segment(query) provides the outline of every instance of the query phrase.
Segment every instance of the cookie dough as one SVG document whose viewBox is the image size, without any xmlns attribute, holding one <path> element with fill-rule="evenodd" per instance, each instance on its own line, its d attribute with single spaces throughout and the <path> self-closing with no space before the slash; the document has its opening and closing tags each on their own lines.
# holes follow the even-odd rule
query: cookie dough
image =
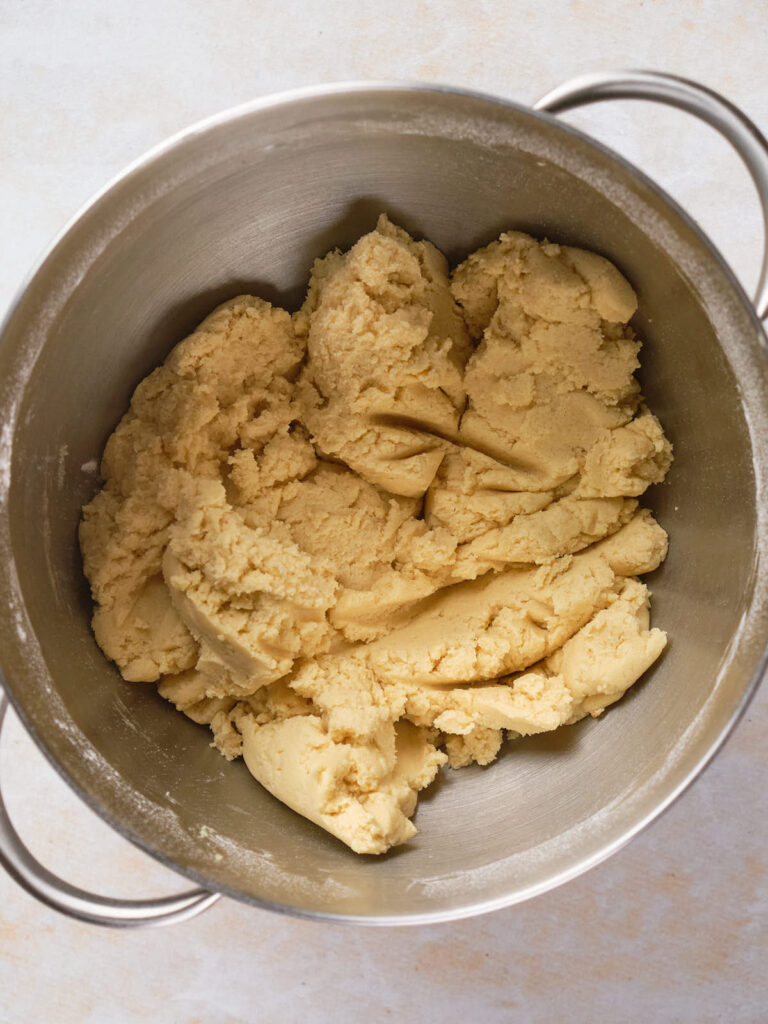
<svg viewBox="0 0 768 1024">
<path fill-rule="evenodd" d="M 595 254 L 509 232 L 453 270 L 430 242 L 417 242 L 382 215 L 375 229 L 350 249 L 315 261 L 304 306 L 293 316 L 255 297 L 241 296 L 219 307 L 136 388 L 130 408 L 107 443 L 101 466 L 104 486 L 83 511 L 79 541 L 95 604 L 93 627 L 97 642 L 129 681 L 157 683 L 160 695 L 212 732 L 214 744 L 228 760 L 242 755 L 252 775 L 276 797 L 362 854 L 380 854 L 413 836 L 417 795 L 442 768 L 491 763 L 506 737 L 521 737 L 602 714 L 661 654 L 667 635 L 649 625 L 648 590 L 637 577 L 656 568 L 666 556 L 667 536 L 637 499 L 671 466 L 671 447 L 635 381 L 640 343 L 628 323 L 637 306 L 634 291 L 613 265 Z"/>
</svg>

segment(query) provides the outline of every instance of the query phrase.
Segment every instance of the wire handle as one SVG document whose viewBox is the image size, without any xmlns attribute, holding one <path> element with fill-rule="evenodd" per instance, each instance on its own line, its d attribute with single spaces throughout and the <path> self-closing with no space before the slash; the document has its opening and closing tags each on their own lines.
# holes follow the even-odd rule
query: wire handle
<svg viewBox="0 0 768 1024">
<path fill-rule="evenodd" d="M 134 928 L 162 925 L 186 920 L 204 911 L 220 898 L 220 894 L 197 889 L 173 896 L 146 900 L 120 900 L 100 896 L 72 886 L 49 871 L 36 860 L 22 842 L 11 822 L 0 791 L 0 863 L 14 880 L 39 901 L 67 916 L 98 925 L 119 928 Z M 8 708 L 7 698 L 0 688 L 0 733 Z"/>
<path fill-rule="evenodd" d="M 768 141 L 753 122 L 737 107 L 718 93 L 690 80 L 668 74 L 639 70 L 588 73 L 570 80 L 549 92 L 534 104 L 534 109 L 555 114 L 584 105 L 611 99 L 640 99 L 662 103 L 690 113 L 714 127 L 734 148 L 746 166 L 756 187 L 762 210 L 765 236 L 762 266 L 754 300 L 757 314 L 763 321 L 768 315 Z"/>
</svg>

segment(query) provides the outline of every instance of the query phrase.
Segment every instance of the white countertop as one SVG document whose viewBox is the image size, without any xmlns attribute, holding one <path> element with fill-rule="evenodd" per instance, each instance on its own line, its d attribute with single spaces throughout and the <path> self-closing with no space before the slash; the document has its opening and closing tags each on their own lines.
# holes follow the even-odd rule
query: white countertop
<svg viewBox="0 0 768 1024">
<path fill-rule="evenodd" d="M 298 921 L 224 900 L 197 920 L 152 932 L 111 932 L 72 922 L 39 905 L 0 872 L 0 1023 L 111 1024 L 115 1022 L 346 1022 L 394 1020 L 568 1022 L 763 1022 L 768 1015 L 768 690 L 764 687 L 717 761 L 665 816 L 610 861 L 565 886 L 526 904 L 469 921 L 397 930 L 365 929 Z M 768 29 L 749 0 L 638 0 L 620 5 L 606 0 L 389 2 L 285 0 L 282 4 L 241 0 L 68 0 L 5 0 L 0 11 L 0 92 L 4 104 L 0 144 L 0 308 L 5 306 L 39 251 L 82 202 L 140 152 L 196 119 L 261 94 L 320 81 L 402 77 L 458 84 L 528 102 L 575 73 L 603 68 L 646 67 L 690 76 L 724 93 L 768 131 Z M 749 288 L 756 281 L 761 241 L 759 210 L 749 178 L 725 143 L 708 129 L 673 111 L 627 102 L 568 116 L 653 175 L 700 220 Z M 179 888 L 178 879 L 123 840 L 78 802 L 11 718 L 0 753 L 3 788 L 20 831 L 43 861 L 73 882 L 116 896 L 159 895 Z"/>
</svg>

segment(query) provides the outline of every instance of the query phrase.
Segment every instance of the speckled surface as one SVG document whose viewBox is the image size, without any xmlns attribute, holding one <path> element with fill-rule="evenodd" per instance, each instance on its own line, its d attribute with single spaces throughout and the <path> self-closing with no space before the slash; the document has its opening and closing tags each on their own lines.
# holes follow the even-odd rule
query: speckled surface
<svg viewBox="0 0 768 1024">
<path fill-rule="evenodd" d="M 110 933 L 66 920 L 45 909 L 0 874 L 0 1022 L 18 1024 L 48 1020 L 61 1024 L 128 1022 L 372 1021 L 434 1019 L 444 1021 L 764 1022 L 768 1017 L 768 777 L 768 692 L 764 688 L 712 768 L 662 819 L 607 863 L 564 887 L 519 907 L 455 924 L 393 930 L 370 930 L 303 922 L 223 902 L 199 919 L 155 932 Z M 0 94 L 3 98 L 0 198 L 0 306 L 6 306 L 33 259 L 71 213 L 124 164 L 170 133 L 207 114 L 270 91 L 322 81 L 393 77 L 449 82 L 530 101 L 572 74 L 607 67 L 651 67 L 694 77 L 723 92 L 768 129 L 768 30 L 750 2 L 531 2 L 419 3 L 208 0 L 50 2 L 7 0 L 0 9 Z M 629 103 L 568 115 L 658 178 L 703 224 L 749 287 L 756 281 L 760 244 L 760 219 L 751 184 L 724 142 L 676 112 Z M 0 753 L 3 786 L 19 829 L 42 860 L 74 882 L 117 896 L 156 895 L 178 887 L 175 877 L 122 840 L 78 803 L 11 718 Z"/>
</svg>

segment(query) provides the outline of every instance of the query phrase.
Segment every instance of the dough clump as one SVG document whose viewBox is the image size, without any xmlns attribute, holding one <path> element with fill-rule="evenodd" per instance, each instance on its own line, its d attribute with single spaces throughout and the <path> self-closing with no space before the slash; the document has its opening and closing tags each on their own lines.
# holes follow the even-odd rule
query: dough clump
<svg viewBox="0 0 768 1024">
<path fill-rule="evenodd" d="M 414 240 L 384 217 L 350 249 L 315 261 L 304 306 L 293 316 L 255 297 L 240 296 L 219 307 L 136 388 L 130 408 L 106 444 L 101 467 L 105 485 L 83 511 L 79 540 L 95 603 L 93 627 L 97 642 L 127 680 L 158 684 L 159 693 L 196 722 L 211 727 L 214 744 L 228 760 L 241 756 L 256 779 L 278 798 L 361 853 L 378 854 L 413 837 L 417 793 L 431 783 L 441 767 L 491 763 L 506 738 L 539 733 L 601 713 L 646 671 L 666 645 L 666 633 L 650 628 L 648 589 L 637 577 L 656 568 L 666 556 L 667 535 L 637 500 L 671 466 L 671 447 L 635 381 L 640 343 L 628 323 L 636 308 L 635 292 L 611 263 L 596 254 L 508 232 L 452 272 L 434 245 Z"/>
</svg>

